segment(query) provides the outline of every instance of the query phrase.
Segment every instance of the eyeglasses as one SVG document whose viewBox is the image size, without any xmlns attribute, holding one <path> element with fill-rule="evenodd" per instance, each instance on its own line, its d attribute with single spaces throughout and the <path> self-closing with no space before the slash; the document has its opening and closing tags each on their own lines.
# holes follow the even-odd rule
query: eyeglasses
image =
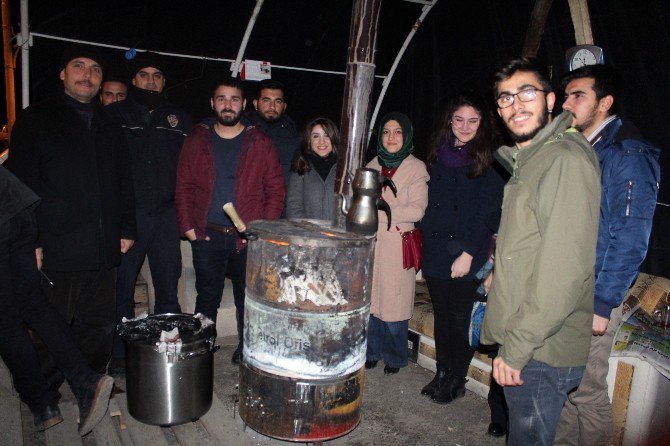
<svg viewBox="0 0 670 446">
<path fill-rule="evenodd" d="M 528 87 L 514 94 L 508 93 L 501 94 L 496 100 L 497 106 L 501 109 L 509 107 L 513 105 L 516 97 L 522 102 L 529 102 L 535 100 L 538 92 L 548 93 L 549 91 L 542 90 L 534 87 Z"/>
</svg>

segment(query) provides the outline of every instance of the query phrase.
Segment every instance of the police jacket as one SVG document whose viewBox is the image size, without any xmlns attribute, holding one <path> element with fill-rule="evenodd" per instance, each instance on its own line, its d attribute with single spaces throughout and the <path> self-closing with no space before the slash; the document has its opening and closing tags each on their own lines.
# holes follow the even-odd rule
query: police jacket
<svg viewBox="0 0 670 446">
<path fill-rule="evenodd" d="M 174 199 L 177 165 L 184 138 L 191 129 L 192 121 L 184 110 L 168 102 L 164 102 L 151 112 L 146 107 L 136 100 L 135 88 L 131 88 L 127 99 L 107 106 L 121 121 L 129 148 L 135 192 L 137 213 L 141 215 L 153 215 L 164 211 L 174 206 Z"/>
<path fill-rule="evenodd" d="M 660 180 L 659 149 L 640 139 L 628 137 L 632 126 L 616 118 L 606 126 L 594 144 L 600 163 L 602 182 L 602 197 L 600 207 L 600 219 L 595 268 L 596 276 L 594 312 L 602 317 L 609 318 L 611 310 L 621 304 L 627 292 L 636 279 L 640 266 L 646 255 Z"/>
</svg>

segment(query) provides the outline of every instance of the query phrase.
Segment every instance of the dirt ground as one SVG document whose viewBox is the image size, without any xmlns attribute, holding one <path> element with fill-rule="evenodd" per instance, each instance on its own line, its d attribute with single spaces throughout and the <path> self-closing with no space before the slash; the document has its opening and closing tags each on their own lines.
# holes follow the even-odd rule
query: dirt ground
<svg viewBox="0 0 670 446">
<path fill-rule="evenodd" d="M 396 375 L 384 376 L 383 363 L 366 373 L 360 424 L 348 435 L 322 443 L 331 446 L 349 445 L 353 446 L 386 445 L 490 445 L 501 446 L 505 444 L 505 439 L 489 437 L 486 432 L 490 419 L 488 406 L 485 399 L 469 391 L 461 398 L 448 405 L 437 405 L 427 397 L 420 395 L 420 389 L 433 378 L 433 372 L 411 363 Z M 230 363 L 235 337 L 218 339 L 222 349 L 215 354 L 215 391 L 227 407 L 237 399 L 237 368 Z M 264 436 L 243 425 L 235 411 L 235 426 L 241 434 L 236 440 L 241 441 L 240 445 L 281 445 L 296 444 L 272 439 Z"/>
<path fill-rule="evenodd" d="M 490 445 L 501 446 L 505 444 L 505 438 L 494 438 L 487 435 L 486 430 L 489 423 L 489 409 L 485 399 L 469 391 L 461 398 L 448 405 L 437 405 L 424 396 L 420 395 L 420 388 L 432 379 L 434 373 L 412 363 L 395 375 L 385 377 L 382 362 L 376 368 L 366 372 L 360 423 L 351 433 L 322 443 L 326 446 L 349 445 L 353 446 L 436 445 Z M 217 441 L 203 429 L 201 422 L 161 429 L 169 446 L 198 445 L 265 446 L 307 444 L 287 442 L 264 436 L 244 424 L 238 413 L 238 367 L 231 364 L 230 359 L 237 340 L 236 335 L 217 339 L 220 350 L 214 354 L 214 391 L 218 399 L 211 410 L 201 420 L 208 418 L 217 428 L 223 441 Z M 51 445 L 43 432 L 37 432 L 32 424 L 32 417 L 27 407 L 22 403 L 23 445 L 36 446 Z M 94 432 L 81 439 L 84 446 L 119 445 L 126 443 L 104 438 Z M 74 401 L 68 387 L 64 386 L 61 390 L 64 400 Z M 178 438 L 175 434 L 180 428 L 189 429 L 187 438 Z M 125 378 L 115 380 L 119 389 L 125 390 Z"/>
</svg>

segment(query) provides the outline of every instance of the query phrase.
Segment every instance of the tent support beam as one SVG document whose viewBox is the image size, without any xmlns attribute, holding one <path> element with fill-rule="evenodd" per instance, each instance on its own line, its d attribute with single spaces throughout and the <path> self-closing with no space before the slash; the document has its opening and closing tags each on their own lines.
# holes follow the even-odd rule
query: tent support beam
<svg viewBox="0 0 670 446">
<path fill-rule="evenodd" d="M 523 57 L 536 57 L 544 31 L 549 11 L 554 0 L 536 0 L 532 13 L 522 52 Z"/>
<path fill-rule="evenodd" d="M 434 0 L 422 8 L 422 13 L 416 21 L 404 42 L 391 67 L 389 72 L 383 82 L 382 89 L 378 98 L 370 121 L 371 127 L 369 132 L 368 139 L 372 136 L 372 126 L 376 121 L 377 116 L 384 98 L 387 90 L 398 66 L 409 44 L 418 30 L 421 26 L 427 15 L 438 0 Z"/>
<path fill-rule="evenodd" d="M 588 7 L 588 0 L 568 0 L 571 15 L 575 32 L 576 45 L 593 45 L 593 38 Z"/>
<path fill-rule="evenodd" d="M 21 48 L 21 77 L 22 99 L 22 108 L 24 109 L 29 106 L 30 102 L 29 88 L 30 84 L 29 67 L 29 57 L 30 53 L 29 48 L 29 29 L 28 6 L 28 0 L 21 0 L 20 5 L 20 19 L 21 23 L 20 36 L 20 42 L 17 43 Z"/>
<path fill-rule="evenodd" d="M 256 4 L 251 17 L 248 24 L 244 35 L 236 58 L 234 62 L 231 67 L 232 77 L 237 77 L 238 73 L 239 74 L 242 61 L 248 42 L 250 36 L 253 29 L 262 6 L 265 0 L 256 0 Z"/>
</svg>

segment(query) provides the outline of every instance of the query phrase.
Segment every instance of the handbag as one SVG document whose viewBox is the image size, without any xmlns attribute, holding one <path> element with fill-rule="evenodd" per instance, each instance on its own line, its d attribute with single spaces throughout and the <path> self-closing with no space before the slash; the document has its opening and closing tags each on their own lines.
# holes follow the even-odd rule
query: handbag
<svg viewBox="0 0 670 446">
<path fill-rule="evenodd" d="M 475 349 L 479 348 L 480 340 L 481 328 L 483 323 L 487 302 L 478 300 L 474 302 L 473 307 L 471 314 L 470 323 L 468 334 L 469 343 L 472 348 Z"/>
<path fill-rule="evenodd" d="M 401 232 L 402 242 L 403 264 L 403 269 L 409 269 L 414 268 L 417 272 L 421 267 L 422 259 L 423 233 L 419 228 L 415 228 L 410 231 Z"/>
<path fill-rule="evenodd" d="M 472 349 L 477 349 L 480 344 L 480 335 L 486 309 L 488 294 L 484 287 L 484 281 L 492 272 L 494 265 L 494 260 L 495 246 L 497 235 L 493 234 L 489 248 L 488 259 L 481 268 L 475 275 L 474 281 L 479 284 L 475 292 L 473 307 L 471 312 L 470 323 L 468 333 L 469 343 Z"/>
</svg>

